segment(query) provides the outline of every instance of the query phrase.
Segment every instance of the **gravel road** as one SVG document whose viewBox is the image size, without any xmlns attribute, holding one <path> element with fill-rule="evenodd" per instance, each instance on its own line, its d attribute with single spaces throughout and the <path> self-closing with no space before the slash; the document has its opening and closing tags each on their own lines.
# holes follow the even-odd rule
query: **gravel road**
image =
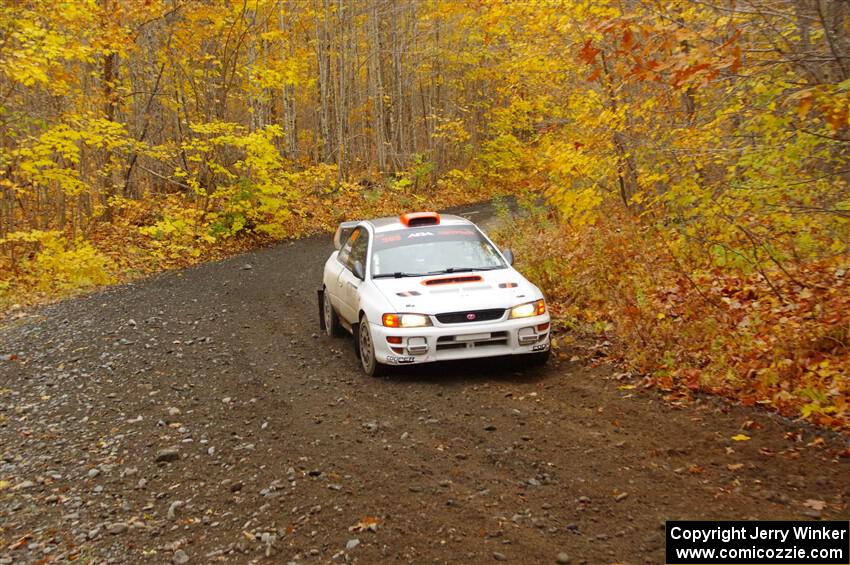
<svg viewBox="0 0 850 565">
<path fill-rule="evenodd" d="M 534 370 L 501 362 L 422 367 L 374 380 L 361 374 L 350 339 L 334 340 L 319 334 L 315 292 L 331 243 L 327 236 L 296 241 L 43 307 L 0 327 L 0 563 L 43 563 L 67 559 L 85 563 L 208 563 L 212 562 L 379 563 L 663 563 L 663 524 L 665 519 L 849 519 L 850 459 L 836 457 L 847 443 L 755 411 L 707 399 L 680 405 L 626 384 L 613 369 L 562 360 Z M 478 207 L 474 219 L 486 220 L 490 210 Z"/>
</svg>

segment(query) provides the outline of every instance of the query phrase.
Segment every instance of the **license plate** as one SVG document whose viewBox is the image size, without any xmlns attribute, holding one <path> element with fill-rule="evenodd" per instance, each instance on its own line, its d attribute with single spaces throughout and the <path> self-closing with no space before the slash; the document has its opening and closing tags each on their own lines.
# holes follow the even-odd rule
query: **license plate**
<svg viewBox="0 0 850 565">
<path fill-rule="evenodd" d="M 478 341 L 490 339 L 491 335 L 490 333 L 481 333 L 477 334 L 473 334 L 461 335 L 455 336 L 455 341 L 460 342 Z"/>
</svg>

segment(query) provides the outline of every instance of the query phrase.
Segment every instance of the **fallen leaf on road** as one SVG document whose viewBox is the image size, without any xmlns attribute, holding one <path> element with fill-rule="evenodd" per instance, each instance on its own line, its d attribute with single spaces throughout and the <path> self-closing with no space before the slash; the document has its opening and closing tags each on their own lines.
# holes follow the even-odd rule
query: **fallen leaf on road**
<svg viewBox="0 0 850 565">
<path fill-rule="evenodd" d="M 9 546 L 9 550 L 16 550 L 26 545 L 32 537 L 32 533 L 27 533 Z"/>
<path fill-rule="evenodd" d="M 751 439 L 751 437 L 744 434 L 738 434 L 733 436 L 730 438 L 734 441 L 747 441 Z"/>
<path fill-rule="evenodd" d="M 816 437 L 814 440 L 808 443 L 807 444 L 808 447 L 825 447 L 826 443 L 824 439 L 821 437 Z"/>
<path fill-rule="evenodd" d="M 826 502 L 821 500 L 809 499 L 802 504 L 805 506 L 814 510 L 821 511 L 826 507 Z"/>
<path fill-rule="evenodd" d="M 376 532 L 379 521 L 377 518 L 367 516 L 362 518 L 358 523 L 348 528 L 350 532 L 363 532 L 367 531 Z"/>
<path fill-rule="evenodd" d="M 4 480 L 0 480 L 0 491 L 4 490 L 10 486 L 12 484 L 8 481 Z"/>
<path fill-rule="evenodd" d="M 693 465 L 688 468 L 688 472 L 691 474 L 701 474 L 704 472 L 704 468 L 698 465 Z"/>
<path fill-rule="evenodd" d="M 736 463 L 738 464 L 727 464 L 727 469 L 730 471 L 736 471 L 742 469 L 745 465 L 741 463 Z"/>
</svg>

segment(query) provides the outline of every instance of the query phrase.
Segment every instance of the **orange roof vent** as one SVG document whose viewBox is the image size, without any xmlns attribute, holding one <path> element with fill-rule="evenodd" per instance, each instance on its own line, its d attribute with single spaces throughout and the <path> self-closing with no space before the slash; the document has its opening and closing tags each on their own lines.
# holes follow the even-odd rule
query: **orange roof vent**
<svg viewBox="0 0 850 565">
<path fill-rule="evenodd" d="M 401 223 L 407 227 L 414 227 L 432 225 L 438 225 L 440 222 L 440 215 L 435 212 L 415 212 L 401 215 L 400 218 Z"/>
</svg>

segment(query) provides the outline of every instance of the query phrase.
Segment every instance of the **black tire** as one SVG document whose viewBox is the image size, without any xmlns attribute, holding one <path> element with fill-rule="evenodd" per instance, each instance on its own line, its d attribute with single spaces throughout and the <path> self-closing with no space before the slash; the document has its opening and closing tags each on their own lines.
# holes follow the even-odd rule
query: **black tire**
<svg viewBox="0 0 850 565">
<path fill-rule="evenodd" d="M 374 346 L 370 330 L 368 321 L 365 316 L 361 316 L 359 324 L 356 333 L 359 357 L 361 362 L 361 366 L 367 375 L 375 377 L 382 375 L 386 372 L 386 365 L 379 363 L 375 356 Z"/>
<path fill-rule="evenodd" d="M 327 290 L 323 294 L 323 312 L 325 329 L 325 333 L 330 337 L 336 338 L 345 335 L 345 331 L 339 321 L 338 315 L 331 304 Z"/>
</svg>

